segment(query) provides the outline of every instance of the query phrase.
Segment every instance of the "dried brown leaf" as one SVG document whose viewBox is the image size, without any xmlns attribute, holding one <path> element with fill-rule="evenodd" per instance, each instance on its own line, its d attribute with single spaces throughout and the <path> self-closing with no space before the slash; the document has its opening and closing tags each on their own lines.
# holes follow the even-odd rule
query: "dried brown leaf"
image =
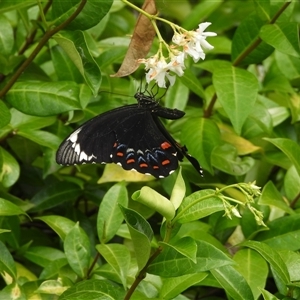
<svg viewBox="0 0 300 300">
<path fill-rule="evenodd" d="M 146 16 L 140 14 L 136 24 L 130 44 L 124 59 L 121 66 L 116 74 L 110 76 L 113 77 L 122 77 L 127 76 L 133 73 L 139 66 L 138 59 L 145 58 L 149 51 L 151 47 L 153 40 L 155 36 L 155 31 L 151 22 Z M 152 15 L 155 15 L 157 12 L 155 2 L 155 0 L 145 0 L 144 4 L 142 8 L 143 10 Z"/>
</svg>

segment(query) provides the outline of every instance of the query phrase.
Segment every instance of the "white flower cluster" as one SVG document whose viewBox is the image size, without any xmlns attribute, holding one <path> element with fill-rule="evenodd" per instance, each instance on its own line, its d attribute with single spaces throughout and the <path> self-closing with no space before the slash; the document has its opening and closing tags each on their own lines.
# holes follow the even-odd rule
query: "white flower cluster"
<svg viewBox="0 0 300 300">
<path fill-rule="evenodd" d="M 167 62 L 165 57 L 159 52 L 155 55 L 147 59 L 139 59 L 139 63 L 144 63 L 147 71 L 146 78 L 147 83 L 153 80 L 156 81 L 157 85 L 160 87 L 166 88 L 166 83 L 165 79 L 167 78 L 170 84 L 173 85 L 175 81 L 175 76 L 170 74 L 170 72 L 177 74 L 178 76 L 182 76 L 185 68 L 184 61 L 187 56 L 191 56 L 196 63 L 201 59 L 205 60 L 205 55 L 203 48 L 209 50 L 215 48 L 206 41 L 207 36 L 216 36 L 216 33 L 212 32 L 203 32 L 212 23 L 206 22 L 205 23 L 201 23 L 196 31 L 184 31 L 181 27 L 181 32 L 175 32 L 172 40 L 175 45 L 169 46 L 169 62 Z"/>
</svg>

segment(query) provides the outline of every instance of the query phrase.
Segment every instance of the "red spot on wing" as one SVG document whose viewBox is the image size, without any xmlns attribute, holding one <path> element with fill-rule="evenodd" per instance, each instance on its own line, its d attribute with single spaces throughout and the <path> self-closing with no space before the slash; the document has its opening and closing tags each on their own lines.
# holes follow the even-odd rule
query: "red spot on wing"
<svg viewBox="0 0 300 300">
<path fill-rule="evenodd" d="M 147 168 L 148 166 L 149 165 L 145 163 L 141 163 L 140 166 L 142 168 Z"/>
<path fill-rule="evenodd" d="M 127 164 L 134 163 L 136 161 L 133 159 L 128 159 L 126 162 Z"/>
<path fill-rule="evenodd" d="M 117 147 L 117 142 L 115 142 L 113 146 L 114 148 Z"/>
<path fill-rule="evenodd" d="M 116 155 L 120 157 L 123 157 L 124 155 L 124 153 L 122 152 L 117 152 Z"/>
<path fill-rule="evenodd" d="M 166 165 L 170 163 L 170 160 L 166 159 L 167 160 L 162 161 L 162 165 Z"/>
<path fill-rule="evenodd" d="M 153 168 L 154 169 L 159 169 L 159 166 L 154 165 Z"/>
<path fill-rule="evenodd" d="M 163 150 L 167 149 L 171 147 L 171 144 L 167 142 L 163 142 L 160 146 Z"/>
</svg>

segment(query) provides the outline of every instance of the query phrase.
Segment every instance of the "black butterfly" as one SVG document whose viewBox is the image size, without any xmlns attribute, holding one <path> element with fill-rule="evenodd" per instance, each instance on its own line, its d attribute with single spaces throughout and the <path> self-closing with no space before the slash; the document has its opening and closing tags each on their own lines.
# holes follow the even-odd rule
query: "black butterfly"
<svg viewBox="0 0 300 300">
<path fill-rule="evenodd" d="M 138 104 L 129 105 L 114 109 L 99 115 L 88 121 L 76 130 L 67 138 L 63 141 L 58 150 L 56 156 L 57 164 L 68 165 L 90 163 L 116 163 L 126 170 L 135 170 L 144 174 L 150 174 L 158 178 L 162 178 L 168 176 L 178 168 L 178 161 L 182 161 L 185 156 L 202 176 L 203 172 L 197 160 L 187 153 L 187 148 L 177 143 L 167 131 L 161 122 L 158 117 L 169 119 L 178 119 L 184 116 L 185 112 L 175 109 L 163 108 L 155 99 L 153 95 L 148 96 L 143 93 L 139 92 L 135 94 Z"/>
</svg>

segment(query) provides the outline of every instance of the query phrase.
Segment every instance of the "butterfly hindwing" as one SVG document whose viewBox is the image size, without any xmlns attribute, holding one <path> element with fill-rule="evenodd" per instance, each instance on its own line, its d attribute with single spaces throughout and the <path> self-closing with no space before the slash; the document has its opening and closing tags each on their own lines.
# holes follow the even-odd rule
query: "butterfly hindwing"
<svg viewBox="0 0 300 300">
<path fill-rule="evenodd" d="M 126 170 L 134 169 L 141 173 L 150 174 L 158 178 L 167 176 L 177 169 L 178 165 L 177 150 L 167 138 L 162 133 L 157 126 L 150 111 L 144 111 L 143 115 L 123 122 L 121 127 L 116 128 L 116 135 L 117 139 L 112 156 L 113 162 L 119 164 Z"/>
</svg>

